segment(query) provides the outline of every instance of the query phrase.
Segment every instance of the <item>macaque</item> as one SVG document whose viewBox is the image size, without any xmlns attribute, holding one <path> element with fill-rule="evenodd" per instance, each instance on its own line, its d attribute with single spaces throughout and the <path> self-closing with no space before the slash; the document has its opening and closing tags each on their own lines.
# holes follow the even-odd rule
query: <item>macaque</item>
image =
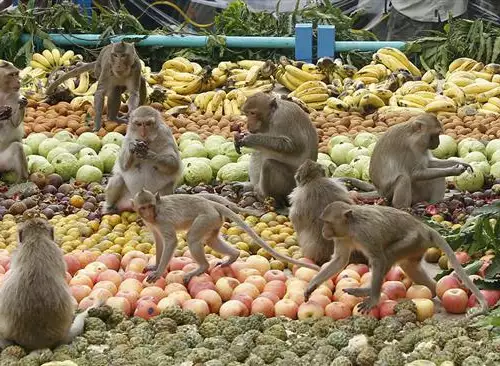
<svg viewBox="0 0 500 366">
<path fill-rule="evenodd" d="M 321 164 L 312 161 L 308 159 L 298 168 L 295 177 L 297 185 L 289 196 L 291 204 L 290 213 L 289 217 L 297 234 L 298 243 L 304 256 L 311 259 L 316 263 L 320 265 L 330 261 L 335 247 L 335 242 L 323 237 L 321 233 L 323 224 L 320 217 L 327 205 L 333 202 L 338 201 L 354 204 L 354 202 L 346 188 L 335 179 L 326 177 L 324 168 Z M 351 256 L 350 262 L 366 263 L 366 259 L 358 252 L 353 252 Z"/>
<path fill-rule="evenodd" d="M 95 76 L 98 80 L 98 85 L 94 97 L 95 118 L 94 125 L 94 132 L 98 131 L 101 127 L 102 114 L 104 103 L 104 96 L 107 96 L 107 114 L 108 120 L 112 120 L 120 123 L 127 123 L 127 117 L 118 117 L 118 113 L 121 105 L 121 94 L 128 90 L 129 95 L 128 104 L 128 115 L 140 105 L 144 104 L 147 96 L 146 85 L 146 80 L 142 77 L 140 60 L 136 52 L 134 44 L 121 41 L 103 47 L 96 61 L 84 64 L 76 68 L 65 74 L 53 82 L 46 90 L 47 95 L 53 94 L 59 84 L 84 72 L 93 70 Z"/>
<path fill-rule="evenodd" d="M 277 209 L 288 206 L 288 196 L 295 186 L 294 175 L 297 169 L 306 159 L 317 160 L 318 150 L 318 138 L 316 130 L 309 117 L 296 103 L 284 100 L 265 93 L 257 93 L 247 99 L 242 109 L 247 118 L 247 124 L 248 134 L 235 134 L 235 144 L 237 149 L 243 146 L 256 150 L 252 153 L 249 168 L 250 183 L 236 183 L 235 186 L 247 191 L 253 190 L 259 200 L 264 200 L 267 196 L 275 199 Z"/>
<path fill-rule="evenodd" d="M 147 281 L 154 281 L 164 274 L 165 270 L 173 255 L 177 245 L 176 230 L 187 230 L 187 243 L 192 257 L 198 263 L 198 268 L 186 274 L 183 282 L 187 284 L 192 278 L 201 274 L 208 270 L 209 264 L 205 256 L 204 241 L 212 248 L 220 253 L 229 256 L 226 260 L 217 264 L 221 267 L 227 267 L 238 259 L 240 251 L 224 241 L 219 233 L 225 217 L 229 218 L 243 228 L 255 242 L 278 259 L 298 265 L 318 270 L 318 266 L 300 261 L 281 254 L 276 251 L 265 242 L 235 213 L 224 205 L 213 200 L 209 200 L 199 195 L 179 194 L 162 196 L 158 193 L 154 194 L 143 189 L 135 195 L 133 202 L 134 208 L 153 234 L 156 246 L 156 265 L 154 269 L 147 277 Z"/>
<path fill-rule="evenodd" d="M 322 234 L 326 239 L 335 240 L 335 251 L 332 258 L 310 282 L 304 294 L 307 299 L 317 287 L 329 278 L 335 276 L 347 265 L 351 251 L 355 249 L 361 250 L 370 261 L 372 273 L 371 287 L 345 288 L 345 292 L 357 297 L 367 297 L 359 306 L 359 310 L 364 313 L 368 312 L 379 303 L 381 288 L 384 276 L 393 265 L 397 262 L 409 277 L 416 283 L 427 286 L 435 297 L 436 291 L 436 283 L 420 264 L 424 254 L 429 247 L 438 246 L 446 255 L 459 278 L 469 288 L 479 301 L 481 308 L 474 316 L 488 313 L 488 305 L 484 296 L 468 276 L 457 259 L 452 249 L 439 233 L 408 213 L 395 208 L 384 206 L 353 205 L 341 201 L 337 201 L 327 205 L 320 218 L 323 223 Z"/>
<path fill-rule="evenodd" d="M 133 209 L 130 203 L 135 194 L 143 187 L 155 193 L 158 192 L 162 195 L 173 194 L 175 183 L 182 172 L 182 165 L 178 148 L 170 128 L 164 122 L 160 112 L 149 106 L 140 106 L 130 114 L 130 121 L 119 156 L 113 168 L 112 175 L 106 188 L 106 201 L 104 209 L 104 213 L 118 212 Z"/>
<path fill-rule="evenodd" d="M 28 103 L 27 99 L 20 94 L 21 83 L 20 82 L 19 71 L 14 65 L 9 62 L 0 60 L 0 173 L 14 170 L 18 181 L 25 181 L 28 177 L 28 172 L 27 163 L 22 143 L 22 139 L 24 135 L 24 119 L 25 109 Z"/>
<path fill-rule="evenodd" d="M 430 150 L 437 148 L 439 144 L 439 135 L 443 133 L 442 125 L 433 114 L 422 114 L 407 122 L 390 127 L 382 136 L 376 144 L 371 157 L 369 171 L 372 182 L 382 197 L 386 198 L 393 207 L 406 209 L 419 202 L 434 202 L 444 199 L 446 185 L 444 177 L 461 175 L 466 169 L 471 169 L 470 164 L 449 160 L 434 159 Z"/>
<path fill-rule="evenodd" d="M 18 246 L 13 255 L 10 269 L 6 275 L 0 291 L 0 343 L 2 347 L 12 344 L 17 344 L 30 350 L 55 347 L 61 344 L 68 343 L 83 332 L 85 319 L 88 315 L 88 311 L 80 312 L 73 321 L 74 305 L 71 293 L 65 277 L 66 267 L 62 252 L 54 241 L 54 229 L 45 219 L 38 217 L 33 217 L 18 226 Z M 100 306 L 103 302 L 97 302 L 92 307 Z"/>
</svg>

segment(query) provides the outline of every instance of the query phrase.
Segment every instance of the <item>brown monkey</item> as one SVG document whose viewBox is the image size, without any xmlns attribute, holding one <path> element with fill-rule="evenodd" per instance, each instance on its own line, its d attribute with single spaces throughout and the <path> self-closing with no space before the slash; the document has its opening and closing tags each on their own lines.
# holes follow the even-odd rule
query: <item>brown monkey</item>
<svg viewBox="0 0 500 366">
<path fill-rule="evenodd" d="M 435 296 L 436 283 L 420 264 L 426 249 L 432 246 L 437 246 L 446 254 L 458 276 L 477 298 L 481 306 L 481 310 L 476 315 L 488 313 L 488 305 L 485 298 L 466 273 L 456 258 L 451 248 L 438 232 L 423 223 L 408 213 L 388 206 L 358 206 L 337 200 L 326 207 L 321 216 L 323 223 L 322 233 L 324 237 L 335 241 L 335 251 L 331 261 L 311 280 L 305 292 L 306 299 L 323 282 L 339 273 L 348 263 L 350 253 L 354 249 L 360 249 L 368 258 L 372 268 L 372 277 L 371 288 L 348 288 L 343 291 L 354 296 L 361 297 L 370 296 L 359 305 L 359 309 L 363 312 L 368 312 L 378 304 L 384 276 L 394 263 L 398 262 L 407 275 L 415 282 L 427 286 Z"/>
<path fill-rule="evenodd" d="M 256 150 L 252 154 L 249 167 L 250 183 L 236 183 L 235 186 L 240 187 L 245 191 L 254 191 L 260 200 L 270 197 L 275 199 L 277 207 L 283 207 L 288 205 L 288 196 L 295 186 L 294 174 L 297 169 L 306 159 L 317 160 L 318 150 L 318 138 L 316 130 L 309 117 L 297 104 L 263 93 L 257 93 L 247 99 L 242 109 L 247 118 L 247 126 L 249 133 L 242 137 L 236 136 L 235 141 L 236 146 L 245 146 Z"/>
<path fill-rule="evenodd" d="M 157 260 L 155 270 L 148 275 L 147 280 L 154 281 L 162 276 L 174 253 L 177 243 L 176 231 L 188 229 L 187 238 L 188 246 L 194 260 L 198 263 L 199 267 L 185 275 L 184 282 L 188 283 L 190 279 L 203 273 L 208 269 L 209 264 L 205 256 L 203 241 L 206 240 L 207 244 L 220 253 L 228 255 L 228 259 L 219 263 L 220 267 L 226 267 L 238 259 L 240 251 L 224 241 L 219 234 L 220 229 L 224 221 L 224 217 L 230 218 L 240 226 L 263 248 L 271 253 L 274 257 L 297 265 L 319 270 L 318 266 L 296 260 L 283 255 L 277 252 L 265 242 L 234 212 L 222 204 L 205 198 L 199 195 L 179 194 L 164 196 L 156 195 L 143 189 L 134 196 L 133 204 L 136 211 L 141 217 L 153 234 L 157 248 Z"/>
<path fill-rule="evenodd" d="M 85 319 L 88 315 L 87 311 L 79 313 L 73 321 L 74 307 L 70 290 L 65 279 L 66 266 L 62 252 L 54 241 L 54 228 L 44 219 L 36 217 L 29 219 L 20 225 L 18 232 L 19 245 L 13 256 L 10 270 L 0 290 L 0 339 L 3 346 L 14 343 L 31 350 L 54 347 L 60 344 L 71 342 L 74 337 L 82 333 Z M 101 306 L 100 302 L 91 307 Z"/>
<path fill-rule="evenodd" d="M 0 173 L 12 170 L 16 172 L 19 181 L 27 180 L 28 176 L 27 162 L 21 141 L 24 135 L 24 119 L 25 109 L 27 105 L 27 99 L 20 95 L 21 82 L 20 84 L 19 70 L 14 65 L 9 62 L 0 60 Z"/>
<path fill-rule="evenodd" d="M 379 193 L 391 203 L 394 208 L 408 208 L 419 202 L 435 202 L 443 199 L 445 191 L 445 177 L 459 175 L 467 169 L 471 169 L 470 165 L 450 160 L 441 160 L 433 157 L 430 150 L 439 147 L 439 135 L 443 133 L 442 125 L 433 114 L 422 114 L 407 122 L 390 127 L 377 142 L 373 151 L 370 161 L 369 173 L 372 181 Z"/>
<path fill-rule="evenodd" d="M 118 159 L 113 168 L 113 175 L 110 179 L 106 188 L 106 203 L 104 209 L 105 213 L 128 210 L 133 210 L 130 201 L 139 190 L 144 187 L 154 193 L 158 192 L 162 195 L 173 194 L 175 182 L 182 172 L 180 154 L 171 130 L 164 122 L 160 112 L 149 106 L 142 106 L 130 113 L 130 123 L 127 130 Z"/>
<path fill-rule="evenodd" d="M 304 256 L 310 258 L 317 264 L 322 265 L 330 260 L 334 251 L 335 245 L 334 241 L 323 237 L 321 231 L 323 224 L 320 217 L 327 205 L 333 202 L 338 201 L 354 204 L 346 188 L 334 179 L 326 177 L 325 171 L 322 165 L 308 159 L 298 168 L 295 177 L 297 185 L 289 196 L 291 205 L 289 217 L 296 231 L 299 245 Z M 366 263 L 366 259 L 356 251 L 351 257 L 351 262 Z"/>
<path fill-rule="evenodd" d="M 104 96 L 107 96 L 107 113 L 108 119 L 121 123 L 127 123 L 127 118 L 117 117 L 121 104 L 121 94 L 128 90 L 129 95 L 128 104 L 128 112 L 129 114 L 139 106 L 144 104 L 147 96 L 146 85 L 146 81 L 141 74 L 141 64 L 133 43 L 128 43 L 121 41 L 103 47 L 96 61 L 85 64 L 74 69 L 54 81 L 46 90 L 47 95 L 53 94 L 57 86 L 63 82 L 84 72 L 93 70 L 95 76 L 98 80 L 98 85 L 94 97 L 95 118 L 94 127 L 94 131 L 98 131 L 101 127 L 101 121 L 104 102 Z"/>
</svg>

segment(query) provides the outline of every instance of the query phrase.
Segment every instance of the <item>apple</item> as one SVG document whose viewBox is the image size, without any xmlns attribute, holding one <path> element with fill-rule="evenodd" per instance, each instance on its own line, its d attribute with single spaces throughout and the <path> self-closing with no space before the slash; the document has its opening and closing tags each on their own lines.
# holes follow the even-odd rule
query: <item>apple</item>
<svg viewBox="0 0 500 366">
<path fill-rule="evenodd" d="M 147 320 L 160 314 L 160 310 L 156 304 L 152 301 L 146 300 L 141 300 L 137 302 L 137 304 L 136 308 L 134 312 L 134 316 L 137 316 Z"/>
<path fill-rule="evenodd" d="M 115 297 L 122 297 L 127 299 L 132 309 L 135 309 L 137 301 L 138 301 L 139 297 L 139 293 L 133 290 L 125 289 L 123 289 L 118 291 L 115 295 Z"/>
<path fill-rule="evenodd" d="M 455 251 L 455 256 L 461 265 L 468 263 L 471 259 L 471 258 L 468 253 L 461 251 L 457 251 L 456 253 Z M 450 261 L 448 259 L 448 267 L 451 268 L 452 268 Z"/>
<path fill-rule="evenodd" d="M 236 277 L 240 282 L 244 282 L 248 277 L 257 275 L 261 275 L 260 273 L 257 269 L 253 268 L 243 268 L 237 272 Z"/>
<path fill-rule="evenodd" d="M 264 274 L 264 279 L 268 282 L 275 280 L 279 280 L 284 282 L 287 280 L 287 276 L 286 275 L 283 271 L 279 270 L 275 270 L 271 269 Z"/>
<path fill-rule="evenodd" d="M 304 258 L 300 258 L 299 260 L 304 263 L 316 264 L 313 260 L 309 258 L 303 257 Z M 300 266 L 294 264 L 292 268 L 292 273 L 295 274 L 296 270 L 304 267 Z"/>
<path fill-rule="evenodd" d="M 380 317 L 379 308 L 377 307 L 372 308 L 368 313 L 361 313 L 359 309 L 360 303 L 359 303 L 355 305 L 352 311 L 352 315 L 355 316 L 371 316 L 377 319 Z"/>
<path fill-rule="evenodd" d="M 164 289 L 166 285 L 166 280 L 163 276 L 158 279 L 153 283 L 147 282 L 147 276 L 143 281 L 142 283 L 144 287 L 159 287 L 162 289 Z"/>
<path fill-rule="evenodd" d="M 78 302 L 79 302 L 90 294 L 92 290 L 89 286 L 85 285 L 73 285 L 71 286 L 70 287 L 70 291 L 72 295 L 76 300 Z"/>
<path fill-rule="evenodd" d="M 339 273 L 336 277 L 334 282 L 336 283 L 334 284 L 338 284 L 339 281 L 345 278 L 350 278 L 354 279 L 358 282 L 359 282 L 361 277 L 358 272 L 352 269 L 345 269 Z"/>
<path fill-rule="evenodd" d="M 386 280 L 389 281 L 401 281 L 406 275 L 405 273 L 400 266 L 393 266 L 388 272 L 385 277 Z"/>
<path fill-rule="evenodd" d="M 173 257 L 170 262 L 168 268 L 169 271 L 172 271 L 183 270 L 186 265 L 194 262 L 193 259 L 185 256 L 181 256 L 179 257 Z"/>
<path fill-rule="evenodd" d="M 241 283 L 235 287 L 233 291 L 233 295 L 242 294 L 246 294 L 252 297 L 252 299 L 253 299 L 257 298 L 260 293 L 258 289 L 254 284 L 245 282 Z"/>
<path fill-rule="evenodd" d="M 336 284 L 335 289 L 336 292 L 347 288 L 356 288 L 360 287 L 360 283 L 357 279 L 351 278 L 343 278 Z"/>
<path fill-rule="evenodd" d="M 490 307 L 491 307 L 495 306 L 500 299 L 500 291 L 498 290 L 480 290 L 480 291 L 484 296 L 489 306 Z M 473 294 L 469 297 L 468 303 L 468 307 L 473 307 L 477 305 L 478 303 L 475 295 Z"/>
<path fill-rule="evenodd" d="M 360 283 L 362 285 L 366 283 L 371 283 L 372 279 L 372 272 L 366 272 L 361 276 Z"/>
<path fill-rule="evenodd" d="M 132 258 L 127 266 L 125 270 L 134 272 L 139 273 L 143 273 L 147 265 L 147 263 L 146 259 L 140 258 Z"/>
<path fill-rule="evenodd" d="M 189 293 L 182 291 L 177 291 L 173 293 L 172 292 L 169 296 L 168 294 L 168 298 L 172 298 L 176 299 L 179 303 L 181 305 L 186 301 L 192 299 L 192 298 Z"/>
<path fill-rule="evenodd" d="M 284 297 L 284 299 L 289 299 L 293 301 L 298 305 L 300 306 L 301 304 L 305 302 L 305 297 L 304 292 L 303 290 L 293 289 L 292 290 L 288 290 Z"/>
<path fill-rule="evenodd" d="M 104 263 L 98 262 L 91 262 L 93 263 L 89 263 L 84 269 L 98 274 L 103 272 L 108 269 L 106 265 Z"/>
<path fill-rule="evenodd" d="M 351 263 L 345 268 L 347 269 L 351 269 L 355 271 L 361 276 L 368 272 L 369 270 L 369 266 L 365 264 L 355 264 Z"/>
<path fill-rule="evenodd" d="M 91 295 L 89 295 L 81 300 L 78 305 L 78 309 L 85 310 L 92 306 L 93 306 L 99 301 L 95 296 Z"/>
<path fill-rule="evenodd" d="M 330 305 L 331 301 L 327 296 L 320 294 L 314 294 L 314 293 L 309 297 L 309 301 L 311 301 L 322 306 L 323 310 L 329 303 Z"/>
<path fill-rule="evenodd" d="M 109 306 L 114 309 L 121 310 L 122 312 L 128 316 L 130 316 L 132 312 L 132 309 L 130 304 L 126 297 L 111 297 L 106 300 L 105 304 Z"/>
<path fill-rule="evenodd" d="M 418 322 L 421 322 L 428 318 L 432 317 L 434 314 L 434 303 L 432 300 L 428 299 L 412 299 L 412 300 L 415 304 L 417 308 L 417 313 L 416 313 Z"/>
<path fill-rule="evenodd" d="M 466 312 L 468 298 L 467 293 L 462 289 L 457 288 L 453 289 L 449 289 L 445 291 L 442 297 L 441 302 L 446 311 L 453 314 L 462 314 Z"/>
<path fill-rule="evenodd" d="M 332 298 L 333 294 L 331 290 L 326 286 L 325 285 L 321 285 L 313 291 L 311 295 L 317 294 L 321 294 L 325 296 L 330 299 Z"/>
<path fill-rule="evenodd" d="M 99 288 L 103 288 L 109 291 L 113 294 L 113 296 L 117 293 L 118 289 L 116 285 L 111 281 L 99 281 L 94 285 L 94 289 Z"/>
<path fill-rule="evenodd" d="M 219 310 L 219 314 L 221 318 L 226 319 L 230 317 L 231 316 L 248 316 L 249 314 L 249 309 L 241 302 L 237 300 L 230 300 L 224 303 L 223 303 Z"/>
<path fill-rule="evenodd" d="M 184 284 L 184 278 L 186 274 L 184 271 L 180 270 L 175 270 L 168 273 L 165 278 L 167 284 L 175 283 Z"/>
<path fill-rule="evenodd" d="M 105 300 L 113 296 L 113 295 L 108 289 L 102 288 L 96 288 L 94 287 L 89 295 L 101 300 Z"/>
<path fill-rule="evenodd" d="M 117 271 L 120 269 L 120 259 L 118 255 L 114 253 L 103 253 L 95 260 L 97 261 L 105 264 L 108 269 L 111 269 Z"/>
<path fill-rule="evenodd" d="M 211 289 L 205 289 L 198 292 L 195 297 L 197 299 L 204 300 L 207 304 L 211 313 L 218 313 L 220 308 L 222 304 L 222 299 L 219 294 L 215 291 Z"/>
<path fill-rule="evenodd" d="M 293 301 L 289 299 L 283 299 L 275 303 L 274 307 L 275 315 L 276 317 L 283 316 L 284 316 L 291 319 L 297 319 L 298 307 L 298 305 Z"/>
<path fill-rule="evenodd" d="M 142 252 L 137 250 L 133 250 L 131 251 L 126 253 L 122 258 L 121 263 L 121 267 L 124 269 L 128 266 L 130 261 L 134 258 L 140 258 L 146 261 L 147 261 L 147 255 Z"/>
<path fill-rule="evenodd" d="M 253 275 L 248 277 L 247 277 L 244 283 L 249 283 L 254 285 L 259 291 L 259 293 L 263 291 L 265 286 L 267 282 L 262 275 Z"/>
<path fill-rule="evenodd" d="M 72 278 L 71 274 L 70 273 L 66 271 L 65 274 L 65 281 L 68 285 L 69 283 Z M 2 277 L 5 273 L 6 272 L 2 272 L 3 268 L 4 267 L 0 267 L 0 275 L 2 275 Z"/>
<path fill-rule="evenodd" d="M 347 305 L 352 309 L 360 302 L 363 301 L 363 298 L 354 296 L 344 292 L 338 299 L 338 301 L 339 301 L 346 304 Z"/>
<path fill-rule="evenodd" d="M 436 295 L 441 299 L 444 293 L 445 292 L 449 289 L 460 288 L 462 288 L 462 285 L 460 281 L 456 276 L 452 275 L 446 275 L 441 278 L 437 281 L 436 288 Z"/>
<path fill-rule="evenodd" d="M 123 279 L 125 279 L 132 278 L 137 280 L 142 283 L 145 280 L 147 276 L 145 273 L 136 272 L 130 271 L 128 271 L 123 274 Z"/>
<path fill-rule="evenodd" d="M 316 303 L 312 301 L 307 301 L 309 302 L 303 303 L 299 306 L 297 316 L 299 320 L 314 319 L 318 319 L 324 316 L 324 309 L 321 305 Z"/>
<path fill-rule="evenodd" d="M 229 277 L 221 277 L 216 283 L 216 289 L 223 301 L 226 301 L 230 299 L 232 295 L 234 288 L 238 286 L 240 283 L 237 279 Z"/>
<path fill-rule="evenodd" d="M 231 268 L 232 267 L 223 267 L 217 266 L 210 270 L 209 269 L 209 273 L 213 281 L 213 282 L 217 282 L 220 278 L 225 277 L 235 277 L 235 274 Z M 220 260 L 215 261 L 218 263 Z"/>
<path fill-rule="evenodd" d="M 141 282 L 136 279 L 132 278 L 126 278 L 119 286 L 119 290 L 127 290 L 134 291 L 138 293 L 140 293 L 141 292 L 143 287 Z"/>
<path fill-rule="evenodd" d="M 86 285 L 91 288 L 94 286 L 94 283 L 91 278 L 86 275 L 81 274 L 77 274 L 79 275 L 76 275 L 70 280 L 69 285 Z"/>
<path fill-rule="evenodd" d="M 195 298 L 197 294 L 201 291 L 209 289 L 212 290 L 216 291 L 216 285 L 211 282 L 198 282 L 191 286 L 191 288 L 189 290 L 190 295 L 194 298 Z"/>
<path fill-rule="evenodd" d="M 188 290 L 189 292 L 193 286 L 199 283 L 213 283 L 213 279 L 206 273 L 202 273 L 201 275 L 193 277 L 189 282 L 187 286 Z"/>
<path fill-rule="evenodd" d="M 237 300 L 243 303 L 248 309 L 250 312 L 251 306 L 251 305 L 254 299 L 249 295 L 244 293 L 236 294 L 233 293 L 230 300 Z"/>
<path fill-rule="evenodd" d="M 412 286 L 413 282 L 409 276 L 405 276 L 401 281 L 405 286 L 406 290 L 407 289 Z"/>
<path fill-rule="evenodd" d="M 141 291 L 139 295 L 141 298 L 146 296 L 150 296 L 152 297 L 154 302 L 157 303 L 163 298 L 167 296 L 166 295 L 163 289 L 162 289 L 158 287 L 153 286 L 149 287 L 146 287 Z"/>
<path fill-rule="evenodd" d="M 193 272 L 198 270 L 199 266 L 197 263 L 193 262 L 185 265 L 182 269 L 182 271 L 186 273 Z"/>
<path fill-rule="evenodd" d="M 264 275 L 267 271 L 271 269 L 269 261 L 264 257 L 259 255 L 252 255 L 248 257 L 247 257 L 245 262 L 246 262 L 249 268 L 253 268 L 259 271 L 260 275 Z"/>
<path fill-rule="evenodd" d="M 178 283 L 171 283 L 166 286 L 164 290 L 167 296 L 174 292 L 179 291 L 183 291 L 187 292 L 187 291 L 186 287 L 182 284 Z"/>
<path fill-rule="evenodd" d="M 270 299 L 273 303 L 273 304 L 277 303 L 280 299 L 277 294 L 270 292 L 265 292 L 267 291 L 260 293 L 259 297 L 264 297 Z"/>
<path fill-rule="evenodd" d="M 333 302 L 332 302 L 326 306 L 324 312 L 325 312 L 325 316 L 329 317 L 335 320 L 338 320 L 346 318 L 350 316 L 351 316 L 351 308 L 348 304 L 341 302 L 335 301 Z"/>
<path fill-rule="evenodd" d="M 182 309 L 186 310 L 190 310 L 197 314 L 200 319 L 203 320 L 210 312 L 209 306 L 204 300 L 200 299 L 192 299 L 185 301 L 182 305 Z"/>
<path fill-rule="evenodd" d="M 268 298 L 264 297 L 259 297 L 252 301 L 250 314 L 262 314 L 268 318 L 269 318 L 273 317 L 275 313 L 274 308 L 275 305 L 273 301 Z"/>
<path fill-rule="evenodd" d="M 318 271 L 305 267 L 301 267 L 297 269 L 295 273 L 295 277 L 304 281 L 309 282 L 317 275 Z"/>
<path fill-rule="evenodd" d="M 72 275 L 74 275 L 80 268 L 81 270 L 81 266 L 80 262 L 76 256 L 72 254 L 65 254 L 63 258 L 64 258 L 66 265 L 66 270 Z"/>
<path fill-rule="evenodd" d="M 397 304 L 397 301 L 393 300 L 384 300 L 379 303 L 379 314 L 380 318 L 383 318 L 387 316 L 391 316 L 395 314 L 394 309 L 394 308 Z"/>
<path fill-rule="evenodd" d="M 241 269 L 245 268 L 249 268 L 249 265 L 245 262 L 241 260 L 238 260 L 234 262 L 229 266 L 235 275 L 237 275 Z"/>
<path fill-rule="evenodd" d="M 162 311 L 163 311 L 169 307 L 176 306 L 180 307 L 182 306 L 178 299 L 169 297 L 166 297 L 159 301 L 159 302 L 157 305 L 161 312 Z"/>
<path fill-rule="evenodd" d="M 75 276 L 82 275 L 84 275 L 90 278 L 94 285 L 97 279 L 98 273 L 94 272 L 85 269 L 81 269 L 75 273 Z"/>
<path fill-rule="evenodd" d="M 72 254 L 76 256 L 80 263 L 80 267 L 82 268 L 94 260 L 93 255 L 90 251 L 86 250 L 82 251 L 74 251 Z"/>
<path fill-rule="evenodd" d="M 116 287 L 120 286 L 121 282 L 122 282 L 122 278 L 120 274 L 114 270 L 110 269 L 108 269 L 98 274 L 97 278 L 97 282 L 105 281 L 109 281 L 114 283 Z"/>
<path fill-rule="evenodd" d="M 389 280 L 389 281 L 384 282 L 382 285 L 381 292 L 383 292 L 392 300 L 396 300 L 399 298 L 404 298 L 406 295 L 406 287 L 402 282 Z"/>
<path fill-rule="evenodd" d="M 308 282 L 293 277 L 293 278 L 288 279 L 285 283 L 287 290 L 293 290 L 291 289 L 298 290 L 304 290 L 307 288 L 308 284 Z"/>
<path fill-rule="evenodd" d="M 423 298 L 432 299 L 433 295 L 430 289 L 427 286 L 415 284 L 411 286 L 407 289 L 406 297 L 409 299 L 419 298 Z"/>
</svg>

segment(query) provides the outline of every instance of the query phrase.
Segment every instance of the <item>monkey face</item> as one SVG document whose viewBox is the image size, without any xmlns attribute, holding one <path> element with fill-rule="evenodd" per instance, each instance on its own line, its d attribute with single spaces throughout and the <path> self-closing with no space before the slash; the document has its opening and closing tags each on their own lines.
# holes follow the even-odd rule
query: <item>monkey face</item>
<svg viewBox="0 0 500 366">
<path fill-rule="evenodd" d="M 156 122 L 154 118 L 146 117 L 148 118 L 134 118 L 131 123 L 131 128 L 134 135 L 144 141 L 152 141 L 156 139 L 157 135 L 157 129 Z"/>
<path fill-rule="evenodd" d="M 8 65 L 4 67 L 0 67 L 0 83 L 3 89 L 7 93 L 17 93 L 20 89 L 21 86 L 19 74 L 19 70 L 12 65 Z"/>
<path fill-rule="evenodd" d="M 141 217 L 147 222 L 151 222 L 149 223 L 155 222 L 156 214 L 155 209 L 155 205 L 150 203 L 151 204 L 145 204 L 138 207 L 138 212 Z"/>
<path fill-rule="evenodd" d="M 321 215 L 320 219 L 323 223 L 322 234 L 325 238 L 330 240 L 336 237 L 344 237 L 349 235 L 349 221 L 352 217 L 351 205 L 345 202 L 340 201 L 336 201 L 326 206 Z"/>
<path fill-rule="evenodd" d="M 115 75 L 126 75 L 130 72 L 131 66 L 131 61 L 132 59 L 128 53 L 116 52 L 112 52 L 111 54 L 112 66 L 112 70 Z"/>
<path fill-rule="evenodd" d="M 248 110 L 245 114 L 247 117 L 247 127 L 250 133 L 256 133 L 260 131 L 261 129 L 262 123 L 256 110 Z"/>
</svg>

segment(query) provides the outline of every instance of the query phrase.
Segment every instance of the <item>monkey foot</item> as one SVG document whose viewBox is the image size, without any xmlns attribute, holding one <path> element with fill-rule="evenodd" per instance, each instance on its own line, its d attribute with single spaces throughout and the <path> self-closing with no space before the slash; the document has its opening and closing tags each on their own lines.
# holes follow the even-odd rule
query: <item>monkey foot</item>
<svg viewBox="0 0 500 366">
<path fill-rule="evenodd" d="M 468 319 L 472 319 L 478 316 L 485 315 L 486 315 L 490 312 L 489 311 L 488 309 L 482 309 L 484 308 L 479 309 L 475 308 L 472 308 L 468 310 L 466 317 Z"/>
<path fill-rule="evenodd" d="M 344 292 L 353 296 L 360 297 L 370 296 L 369 295 L 372 289 L 368 288 L 346 288 L 342 290 L 344 291 Z"/>
<path fill-rule="evenodd" d="M 1 339 L 0 340 L 0 349 L 3 349 L 9 346 L 14 344 L 15 343 L 7 340 Z"/>
<path fill-rule="evenodd" d="M 157 267 L 156 265 L 147 265 L 149 266 L 145 267 L 144 272 L 156 271 Z"/>
<path fill-rule="evenodd" d="M 358 307 L 358 311 L 359 309 L 360 313 L 365 314 L 369 312 L 375 307 L 376 307 L 378 303 L 378 299 L 375 299 L 369 298 L 359 303 Z"/>
<path fill-rule="evenodd" d="M 237 260 L 228 259 L 230 260 L 223 261 L 219 261 L 215 266 L 216 267 L 224 268 L 229 266 Z"/>
<path fill-rule="evenodd" d="M 276 213 L 280 214 L 281 215 L 288 216 L 290 211 L 290 208 L 288 207 L 280 207 L 282 208 L 277 208 L 275 209 Z"/>
<path fill-rule="evenodd" d="M 101 210 L 101 214 L 104 215 L 106 215 L 119 214 L 119 210 L 116 207 L 112 206 L 104 206 Z"/>
</svg>

